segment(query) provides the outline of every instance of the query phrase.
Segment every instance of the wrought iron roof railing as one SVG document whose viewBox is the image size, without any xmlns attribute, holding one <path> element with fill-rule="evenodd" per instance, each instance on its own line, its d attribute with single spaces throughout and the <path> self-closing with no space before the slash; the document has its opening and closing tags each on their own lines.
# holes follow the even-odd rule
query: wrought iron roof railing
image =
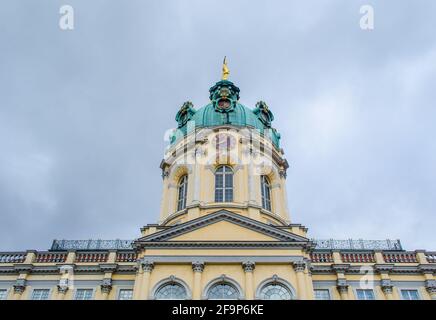
<svg viewBox="0 0 436 320">
<path fill-rule="evenodd" d="M 50 251 L 69 250 L 129 250 L 133 250 L 133 240 L 118 240 L 120 239 L 112 240 L 94 240 L 54 240 L 51 247 Z"/>
<path fill-rule="evenodd" d="M 383 240 L 365 240 L 361 239 L 355 240 L 351 239 L 345 240 L 341 240 L 329 239 L 325 240 L 317 239 L 312 239 L 315 245 L 315 249 L 322 250 L 324 249 L 353 250 L 403 250 L 400 240 L 389 240 L 391 239 Z"/>
</svg>

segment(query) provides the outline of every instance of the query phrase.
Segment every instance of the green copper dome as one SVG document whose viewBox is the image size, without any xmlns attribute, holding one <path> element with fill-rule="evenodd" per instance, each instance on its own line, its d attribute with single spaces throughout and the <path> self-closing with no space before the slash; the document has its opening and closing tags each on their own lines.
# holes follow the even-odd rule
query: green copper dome
<svg viewBox="0 0 436 320">
<path fill-rule="evenodd" d="M 271 123 L 274 118 L 272 113 L 264 102 L 258 102 L 253 110 L 239 103 L 239 89 L 232 82 L 225 80 L 220 80 L 209 90 L 211 103 L 197 110 L 194 109 L 191 102 L 185 102 L 177 114 L 175 119 L 178 123 L 178 128 L 171 137 L 171 145 L 187 134 L 197 128 L 214 127 L 224 125 L 231 125 L 239 127 L 246 127 L 258 130 L 260 134 L 264 135 L 270 139 L 276 147 L 279 147 L 280 134 L 275 129 L 271 127 Z"/>
</svg>

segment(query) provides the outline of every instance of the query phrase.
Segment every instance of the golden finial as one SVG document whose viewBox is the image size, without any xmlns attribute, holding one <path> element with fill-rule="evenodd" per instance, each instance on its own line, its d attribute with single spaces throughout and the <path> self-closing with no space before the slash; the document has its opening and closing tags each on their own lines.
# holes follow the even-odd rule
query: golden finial
<svg viewBox="0 0 436 320">
<path fill-rule="evenodd" d="M 222 70 L 222 80 L 227 80 L 230 72 L 229 71 L 227 64 L 226 57 L 226 55 L 224 58 Z"/>
</svg>

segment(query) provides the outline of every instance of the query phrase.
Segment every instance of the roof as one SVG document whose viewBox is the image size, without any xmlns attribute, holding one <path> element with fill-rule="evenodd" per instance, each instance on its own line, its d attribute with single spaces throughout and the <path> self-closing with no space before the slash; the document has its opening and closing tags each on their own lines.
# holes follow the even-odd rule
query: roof
<svg viewBox="0 0 436 320">
<path fill-rule="evenodd" d="M 239 88 L 235 86 L 231 81 L 223 80 L 216 83 L 210 90 L 210 103 L 198 109 L 194 109 L 193 105 L 190 101 L 184 103 L 176 116 L 176 120 L 178 123 L 178 128 L 174 132 L 171 138 L 171 144 L 173 144 L 181 138 L 198 128 L 208 128 L 226 125 L 230 125 L 238 127 L 244 127 L 257 130 L 262 135 L 268 139 L 279 149 L 279 145 L 280 135 L 276 129 L 272 128 L 271 123 L 274 117 L 265 102 L 259 100 L 254 109 L 245 106 L 239 102 Z"/>
</svg>

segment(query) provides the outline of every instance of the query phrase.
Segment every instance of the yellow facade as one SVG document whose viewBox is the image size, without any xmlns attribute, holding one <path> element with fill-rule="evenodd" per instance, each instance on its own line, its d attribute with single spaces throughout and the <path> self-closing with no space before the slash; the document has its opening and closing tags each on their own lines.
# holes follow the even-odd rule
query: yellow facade
<svg viewBox="0 0 436 320">
<path fill-rule="evenodd" d="M 79 299 L 169 299 L 174 298 L 199 300 L 220 298 L 243 299 L 329 299 L 339 300 L 368 299 L 436 299 L 436 253 L 424 251 L 405 252 L 399 247 L 390 247 L 390 242 L 359 242 L 330 241 L 322 243 L 310 240 L 307 235 L 308 228 L 291 222 L 286 196 L 286 172 L 288 165 L 283 152 L 265 133 L 259 134 L 254 127 L 230 124 L 195 128 L 171 144 L 161 164 L 163 183 L 161 206 L 158 223 L 144 226 L 141 230 L 141 236 L 131 243 L 107 242 L 57 242 L 50 252 L 0 252 L 0 297 L 19 300 L 45 298 L 58 300 Z M 222 178 L 220 171 L 229 174 Z"/>
</svg>

